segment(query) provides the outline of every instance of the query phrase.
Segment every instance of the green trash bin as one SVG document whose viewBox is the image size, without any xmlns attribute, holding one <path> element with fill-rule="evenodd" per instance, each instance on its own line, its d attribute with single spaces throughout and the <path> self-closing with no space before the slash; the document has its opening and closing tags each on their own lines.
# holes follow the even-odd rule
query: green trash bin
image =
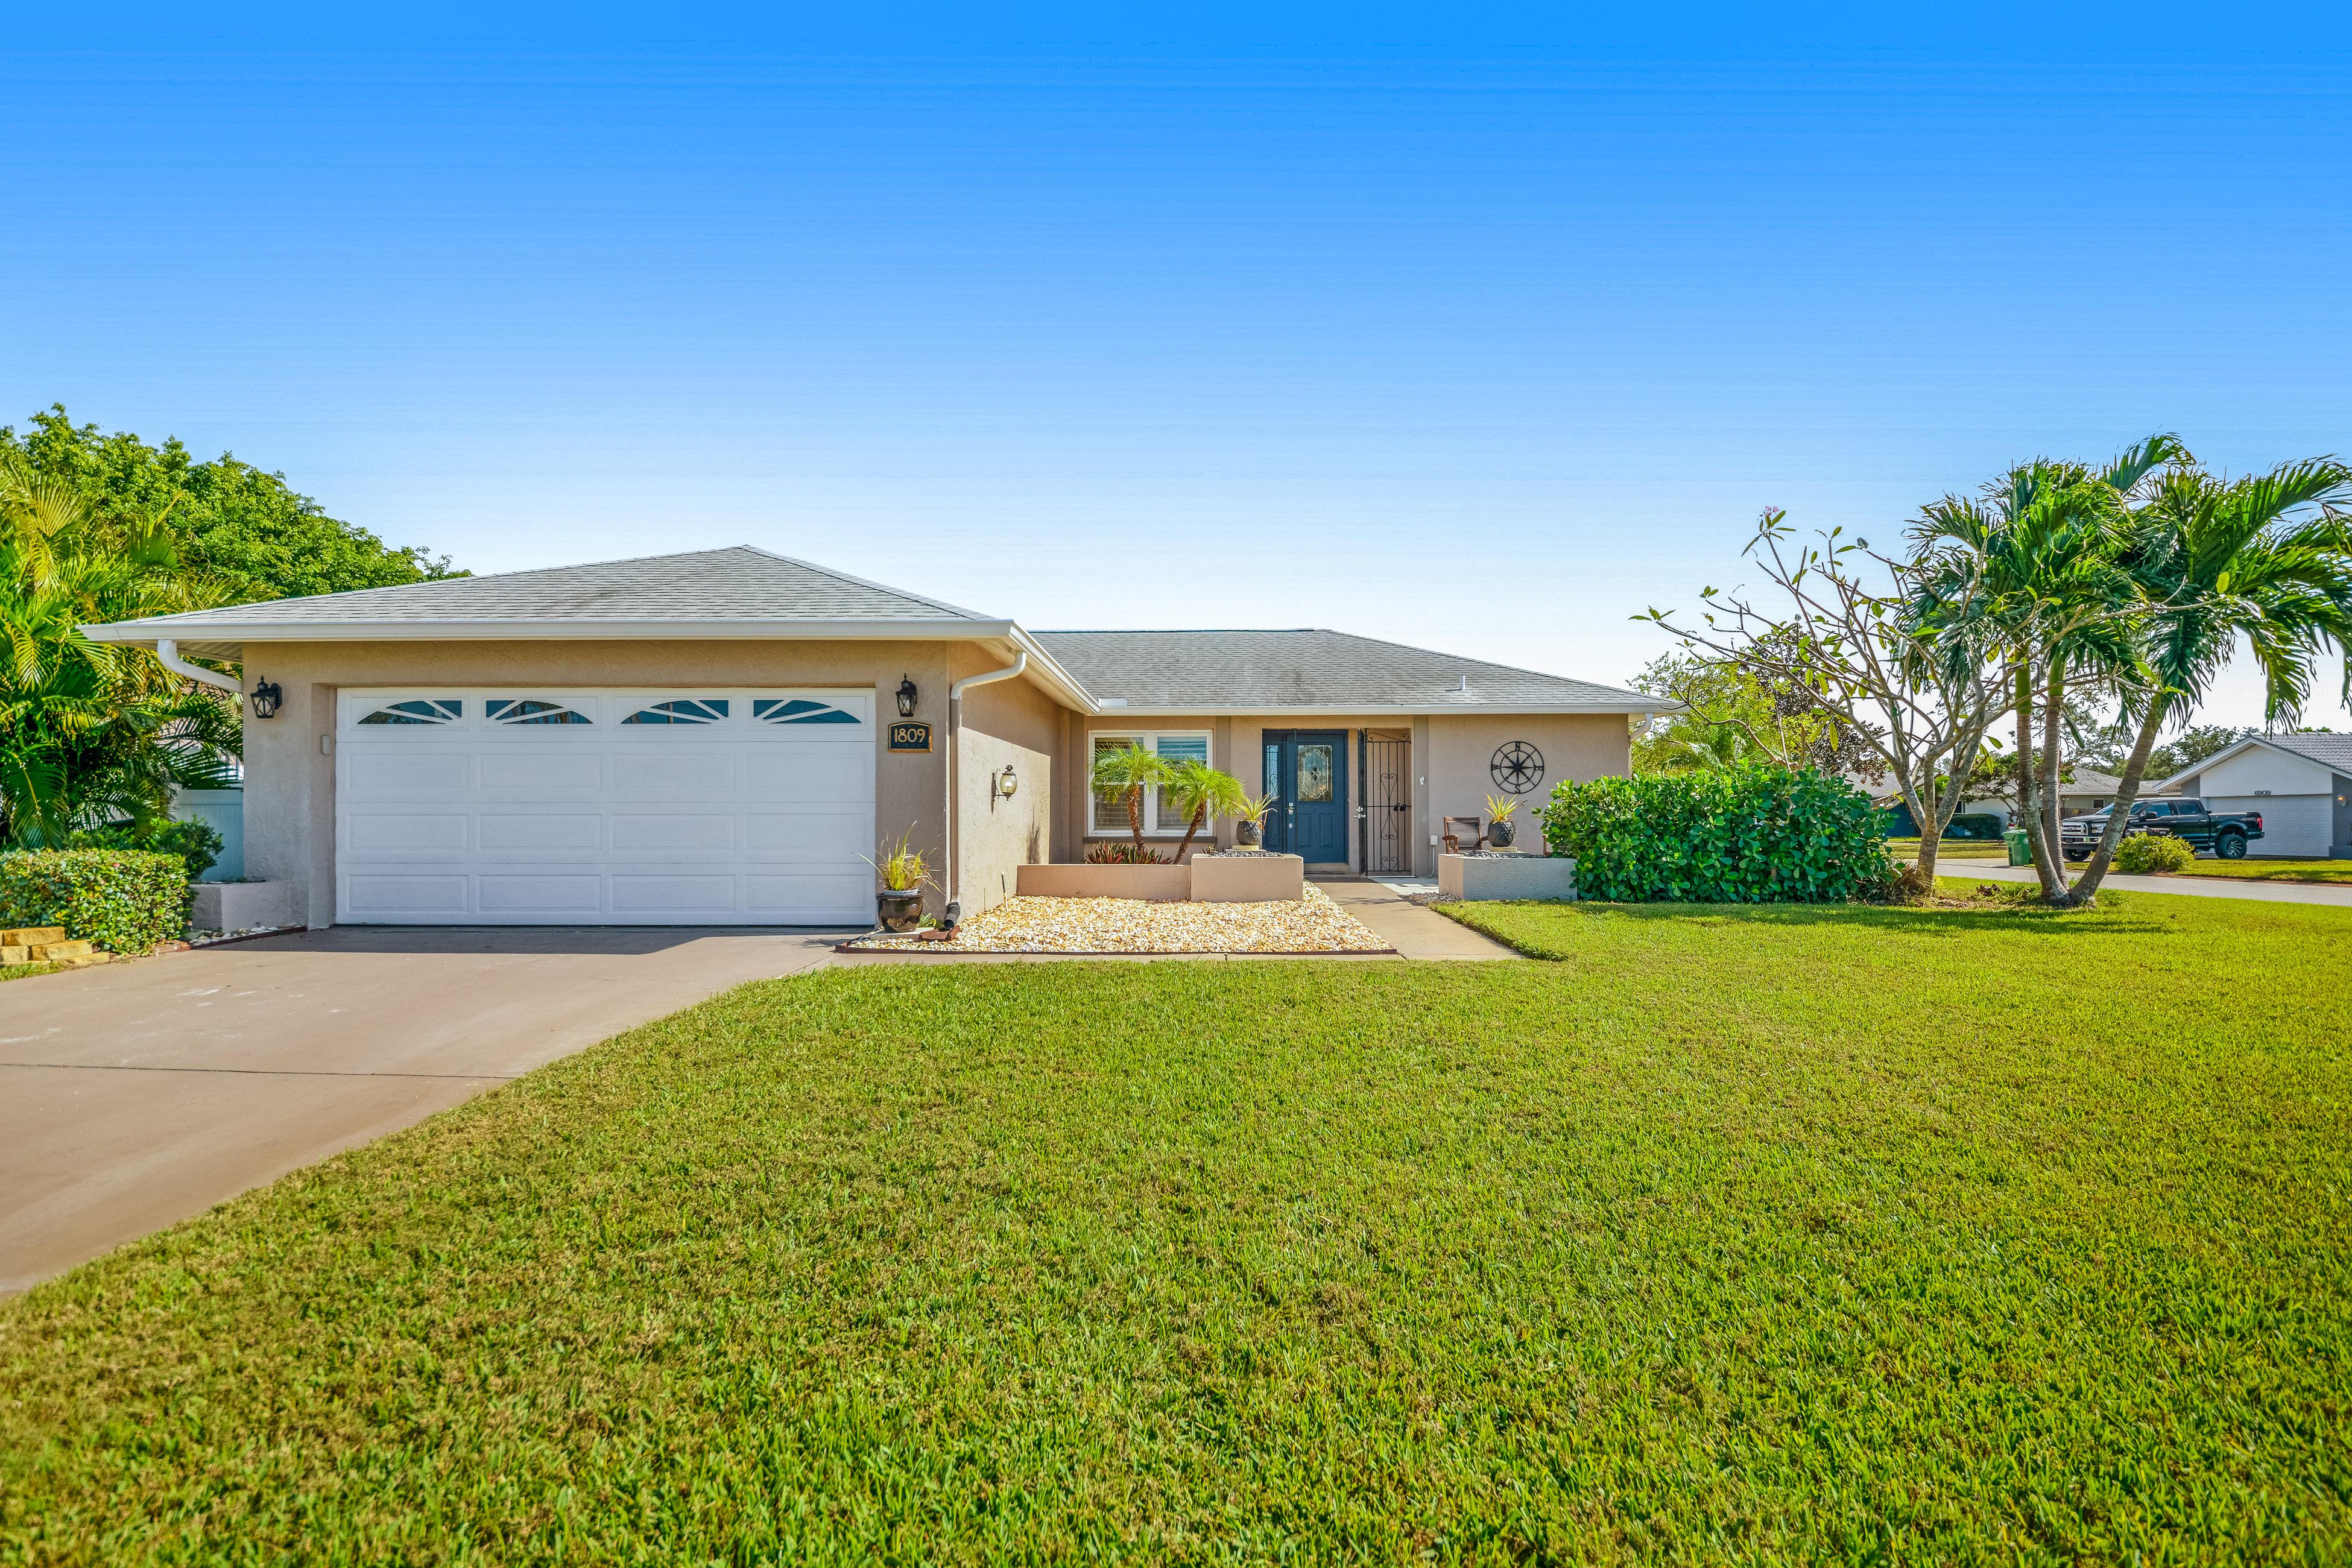
<svg viewBox="0 0 2352 1568">
<path fill-rule="evenodd" d="M 2007 846 L 2007 864 L 2011 867 L 2031 867 L 2033 863 L 2029 832 L 2020 828 L 2011 828 L 2005 831 L 2003 836 Z"/>
</svg>

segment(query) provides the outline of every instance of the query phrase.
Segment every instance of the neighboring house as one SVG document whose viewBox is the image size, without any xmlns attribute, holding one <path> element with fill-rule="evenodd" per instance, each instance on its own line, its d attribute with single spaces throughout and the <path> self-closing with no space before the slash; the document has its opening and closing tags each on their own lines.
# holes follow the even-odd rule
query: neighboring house
<svg viewBox="0 0 2352 1568">
<path fill-rule="evenodd" d="M 243 665 L 243 689 L 275 688 L 275 717 L 246 704 L 245 869 L 249 877 L 290 882 L 298 920 L 373 923 L 836 924 L 871 921 L 877 843 L 907 832 L 941 871 L 933 908 L 952 896 L 972 913 L 1009 895 L 1020 864 L 1080 858 L 1089 842 L 1127 837 L 1125 807 L 1093 799 L 1085 784 L 1093 752 L 1133 739 L 1172 757 L 1200 757 L 1283 799 L 1268 840 L 1325 868 L 1432 873 L 1444 816 L 1481 814 L 1486 795 L 1512 793 L 1538 806 L 1557 782 L 1629 771 L 1629 718 L 1671 708 L 1663 699 L 1329 631 L 1042 632 L 745 546 L 261 603 L 88 628 L 94 638 Z M 1146 837 L 1171 850 L 1185 826 L 1155 798 L 1144 802 Z M 1543 848 L 1524 812 L 1521 847 Z"/>
<path fill-rule="evenodd" d="M 2253 847 L 2262 856 L 2274 858 L 2352 858 L 2352 735 L 2295 732 L 2246 738 L 2165 782 L 2164 788 L 2203 799 L 2213 812 L 2260 812 L 2265 835 Z"/>
</svg>

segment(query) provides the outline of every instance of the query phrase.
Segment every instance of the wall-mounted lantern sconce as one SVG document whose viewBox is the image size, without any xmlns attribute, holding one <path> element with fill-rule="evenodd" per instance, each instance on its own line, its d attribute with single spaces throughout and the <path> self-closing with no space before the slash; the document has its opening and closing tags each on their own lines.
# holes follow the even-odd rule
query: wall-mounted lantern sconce
<svg viewBox="0 0 2352 1568">
<path fill-rule="evenodd" d="M 275 717 L 282 704 L 282 691 L 279 686 L 265 679 L 258 683 L 250 695 L 250 704 L 254 716 L 258 719 L 267 720 Z"/>
<path fill-rule="evenodd" d="M 902 676 L 902 679 L 896 690 L 896 700 L 898 715 L 902 718 L 912 718 L 916 710 L 918 689 L 908 677 Z"/>
<path fill-rule="evenodd" d="M 995 795 L 1010 800 L 1017 792 L 1018 782 L 1013 766 L 1008 763 L 994 777 Z"/>
</svg>

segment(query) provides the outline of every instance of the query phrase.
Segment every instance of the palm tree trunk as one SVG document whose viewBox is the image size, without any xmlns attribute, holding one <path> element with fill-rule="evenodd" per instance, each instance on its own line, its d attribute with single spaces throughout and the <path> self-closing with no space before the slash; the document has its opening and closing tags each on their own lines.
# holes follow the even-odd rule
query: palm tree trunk
<svg viewBox="0 0 2352 1568">
<path fill-rule="evenodd" d="M 1138 860 L 1141 859 L 1145 850 L 1141 821 L 1142 785 L 1129 787 L 1126 795 L 1126 805 L 1130 823 L 1131 833 Z"/>
<path fill-rule="evenodd" d="M 2157 738 L 2168 716 L 2170 704 L 2167 694 L 2160 692 L 2151 699 L 2150 710 L 2144 721 L 2118 785 L 2116 796 L 2109 808 L 2109 820 L 2087 868 L 2074 887 L 2073 900 L 2078 907 L 2093 902 L 2124 833 Z"/>
<path fill-rule="evenodd" d="M 2062 831 L 2063 802 L 2061 784 L 2061 737 L 2064 685 L 2063 662 L 2053 657 L 2048 668 L 2042 703 L 2042 752 L 2039 763 L 2043 784 L 2040 826 L 2048 852 L 2058 901 L 2066 902 L 2065 866 Z"/>
<path fill-rule="evenodd" d="M 1190 820 L 1186 833 L 1178 848 L 1175 858 L 1177 863 L 1181 864 L 1184 855 L 1192 846 L 1205 819 L 1207 807 L 1203 805 L 1196 807 Z"/>
<path fill-rule="evenodd" d="M 2034 764 L 2034 713 L 2032 665 L 2029 648 L 2015 668 L 2013 681 L 2018 753 L 2019 799 L 2017 816 L 2022 818 L 2045 900 L 2054 901 L 2063 895 L 2063 884 L 2053 871 L 2048 849 L 2042 840 L 2037 771 Z"/>
</svg>

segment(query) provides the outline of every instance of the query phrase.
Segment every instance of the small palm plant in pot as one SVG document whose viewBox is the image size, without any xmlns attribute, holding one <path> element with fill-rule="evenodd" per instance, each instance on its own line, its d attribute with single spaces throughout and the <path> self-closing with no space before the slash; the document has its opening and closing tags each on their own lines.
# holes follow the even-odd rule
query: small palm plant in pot
<svg viewBox="0 0 2352 1568">
<path fill-rule="evenodd" d="M 1239 848 L 1255 849 L 1262 846 L 1265 820 L 1278 800 L 1278 796 L 1252 797 L 1244 792 L 1230 812 L 1235 820 L 1235 845 Z"/>
<path fill-rule="evenodd" d="M 916 929 L 921 919 L 922 889 L 932 881 L 926 857 L 910 847 L 911 828 L 894 845 L 881 845 L 881 859 L 868 859 L 882 883 L 877 897 L 877 923 L 885 930 L 899 933 Z"/>
<path fill-rule="evenodd" d="M 1521 802 L 1517 797 L 1488 795 L 1486 801 L 1486 811 L 1491 820 L 1486 836 L 1488 845 L 1496 849 L 1510 847 L 1515 843 L 1516 825 L 1511 819 Z"/>
</svg>

